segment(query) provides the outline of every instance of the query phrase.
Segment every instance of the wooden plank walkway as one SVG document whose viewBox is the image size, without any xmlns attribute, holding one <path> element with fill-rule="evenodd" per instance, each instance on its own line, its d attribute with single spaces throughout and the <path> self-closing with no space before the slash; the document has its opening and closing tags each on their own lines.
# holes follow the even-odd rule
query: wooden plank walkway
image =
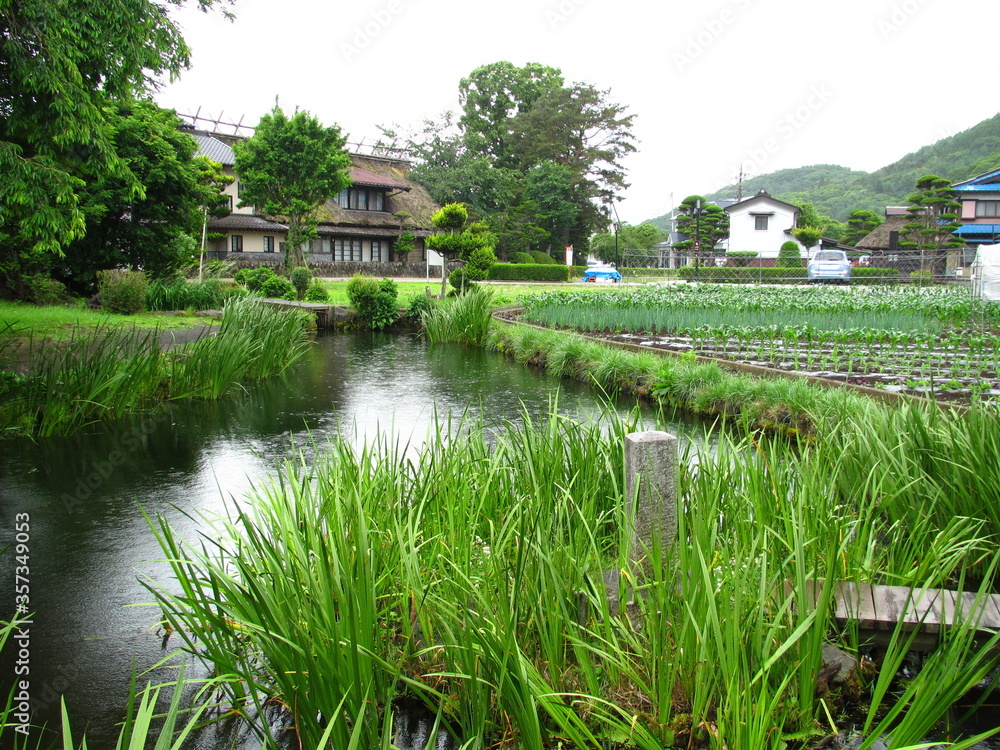
<svg viewBox="0 0 1000 750">
<path fill-rule="evenodd" d="M 985 641 L 992 635 L 992 631 L 1000 630 L 1000 595 L 985 595 L 977 601 L 976 593 L 936 589 L 915 588 L 848 582 L 835 582 L 833 594 L 834 616 L 840 624 L 856 623 L 863 640 L 870 639 L 879 646 L 887 644 L 899 622 L 905 632 L 918 631 L 913 638 L 912 649 L 926 650 L 936 646 L 942 629 L 964 621 L 975 623 L 978 629 L 977 640 Z M 816 586 L 812 593 L 810 606 L 814 606 L 819 594 L 819 582 L 815 582 Z M 790 581 L 785 587 L 790 590 Z"/>
<path fill-rule="evenodd" d="M 323 328 L 328 327 L 332 317 L 331 312 L 334 306 L 324 303 L 317 303 L 294 301 L 271 298 L 262 298 L 261 302 L 274 306 L 284 308 L 299 308 L 316 314 L 317 320 L 317 326 Z"/>
</svg>

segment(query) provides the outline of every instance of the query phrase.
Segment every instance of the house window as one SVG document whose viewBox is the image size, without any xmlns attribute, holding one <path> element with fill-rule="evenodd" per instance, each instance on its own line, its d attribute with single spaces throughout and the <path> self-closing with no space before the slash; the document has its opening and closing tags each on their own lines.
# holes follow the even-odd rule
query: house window
<svg viewBox="0 0 1000 750">
<path fill-rule="evenodd" d="M 263 236 L 263 246 L 264 252 L 270 253 L 274 253 L 274 242 L 275 238 L 272 236 Z"/>
<path fill-rule="evenodd" d="M 981 201 L 976 201 L 976 217 L 989 217 L 994 218 L 1000 216 L 1000 201 Z"/>
<path fill-rule="evenodd" d="M 231 248 L 230 248 L 232 252 L 243 252 L 243 235 L 231 235 Z"/>
<path fill-rule="evenodd" d="M 765 215 L 759 215 L 754 217 L 755 221 L 755 230 L 764 231 L 768 231 L 768 221 L 769 217 Z"/>
<path fill-rule="evenodd" d="M 232 195 L 228 195 L 229 205 L 229 211 L 232 212 L 234 208 L 234 199 Z"/>
<path fill-rule="evenodd" d="M 360 240 L 350 240 L 338 239 L 333 242 L 334 248 L 334 261 L 362 261 L 362 245 Z"/>
<path fill-rule="evenodd" d="M 381 262 L 383 258 L 382 257 L 382 241 L 375 240 L 371 242 L 371 262 Z"/>
<path fill-rule="evenodd" d="M 382 211 L 386 210 L 385 205 L 385 195 L 384 191 L 371 189 L 351 188 L 340 193 L 337 198 L 337 203 L 341 206 L 353 210 L 361 210 Z"/>
<path fill-rule="evenodd" d="M 323 242 L 321 238 L 316 238 L 309 241 L 310 242 L 309 252 L 313 254 L 323 253 Z"/>
</svg>

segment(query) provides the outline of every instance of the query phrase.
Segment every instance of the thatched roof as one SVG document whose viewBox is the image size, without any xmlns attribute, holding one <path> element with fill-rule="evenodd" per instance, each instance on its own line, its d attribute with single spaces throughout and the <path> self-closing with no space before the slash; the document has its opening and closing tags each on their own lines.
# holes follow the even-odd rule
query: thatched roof
<svg viewBox="0 0 1000 750">
<path fill-rule="evenodd" d="M 891 214 L 886 217 L 885 222 L 873 230 L 867 235 L 856 243 L 855 248 L 859 250 L 890 250 L 890 231 L 899 231 L 901 239 L 905 232 L 904 226 L 911 218 L 909 214 Z"/>
<path fill-rule="evenodd" d="M 419 235 L 434 231 L 430 216 L 440 208 L 424 187 L 408 179 L 409 163 L 403 160 L 393 158 L 351 154 L 352 166 L 352 178 L 361 177 L 355 182 L 358 186 L 382 187 L 388 189 L 386 211 L 351 210 L 342 207 L 333 199 L 329 200 L 317 211 L 321 232 L 326 224 L 340 227 L 357 227 L 400 228 L 401 218 L 395 214 L 404 213 L 410 215 L 402 218 L 404 229 Z"/>
</svg>

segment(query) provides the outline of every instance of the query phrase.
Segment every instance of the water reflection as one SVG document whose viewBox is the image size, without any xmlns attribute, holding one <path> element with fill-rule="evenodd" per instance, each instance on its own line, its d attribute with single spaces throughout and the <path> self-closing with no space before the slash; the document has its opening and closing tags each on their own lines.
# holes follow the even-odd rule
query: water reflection
<svg viewBox="0 0 1000 750">
<path fill-rule="evenodd" d="M 300 451 L 307 455 L 339 431 L 366 440 L 383 433 L 402 444 L 420 444 L 434 416 L 466 412 L 499 426 L 522 413 L 544 415 L 557 391 L 560 411 L 587 419 L 604 411 L 604 401 L 585 385 L 556 381 L 494 355 L 444 346 L 428 346 L 415 338 L 383 335 L 341 335 L 324 338 L 286 375 L 219 402 L 174 405 L 157 414 L 94 430 L 75 438 L 5 442 L 0 447 L 0 549 L 11 541 L 15 513 L 31 515 L 31 605 L 36 613 L 31 630 L 31 689 L 36 721 L 58 725 L 59 694 L 64 692 L 76 731 L 87 729 L 90 747 L 113 747 L 133 663 L 142 671 L 167 655 L 156 632 L 157 609 L 131 605 L 152 600 L 141 581 L 167 579 L 169 571 L 138 506 L 151 515 L 163 514 L 191 540 L 200 532 L 199 515 L 225 512 L 225 502 L 244 495 L 252 483 L 264 480 L 286 459 Z M 0 557 L 0 597 L 13 602 L 14 562 L 9 551 Z M 6 696 L 15 675 L 9 648 L 0 658 L 0 690 Z M 677 434 L 699 434 L 705 426 L 695 421 L 666 426 Z M 622 403 L 609 418 L 623 418 L 631 405 Z M 141 679 L 168 679 L 170 674 L 162 671 Z"/>
</svg>

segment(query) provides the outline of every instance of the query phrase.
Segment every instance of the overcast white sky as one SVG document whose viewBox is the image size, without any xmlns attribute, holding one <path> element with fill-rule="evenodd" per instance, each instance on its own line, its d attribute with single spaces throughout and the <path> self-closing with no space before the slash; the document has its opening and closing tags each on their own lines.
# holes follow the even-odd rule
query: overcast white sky
<svg viewBox="0 0 1000 750">
<path fill-rule="evenodd" d="M 157 95 L 160 105 L 253 125 L 273 104 L 277 94 L 284 110 L 306 109 L 327 124 L 337 123 L 356 141 L 378 137 L 377 124 L 413 125 L 458 107 L 458 81 L 480 65 L 506 59 L 519 66 L 534 61 L 559 68 L 568 82 L 581 81 L 610 91 L 610 98 L 634 112 L 638 151 L 626 160 L 630 186 L 618 208 L 622 220 L 633 223 L 658 216 L 691 193 L 709 193 L 733 181 L 742 163 L 751 176 L 785 168 L 828 162 L 871 172 L 925 145 L 968 128 L 1000 111 L 999 58 L 994 40 L 1000 14 L 998 0 L 666 0 L 508 0 L 488 3 L 471 0 L 236 0 L 234 22 L 186 8 L 173 12 L 193 53 L 193 67 Z"/>
</svg>

